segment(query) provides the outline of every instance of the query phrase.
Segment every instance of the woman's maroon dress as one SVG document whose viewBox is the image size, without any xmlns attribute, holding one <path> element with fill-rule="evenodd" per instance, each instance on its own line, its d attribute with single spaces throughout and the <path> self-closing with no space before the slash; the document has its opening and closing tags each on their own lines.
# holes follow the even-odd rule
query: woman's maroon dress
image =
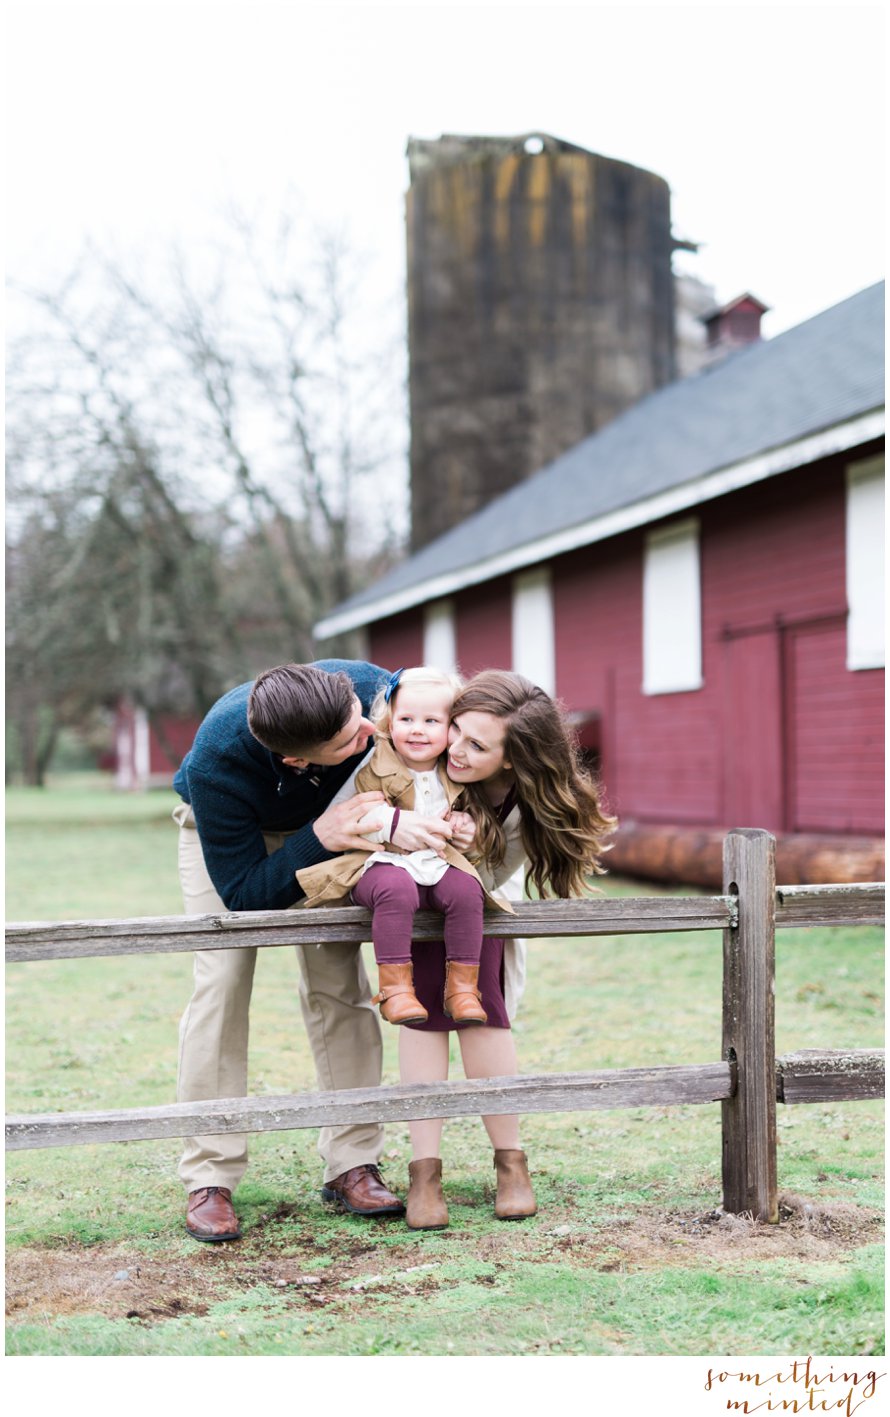
<svg viewBox="0 0 890 1417">
<path fill-rule="evenodd" d="M 412 942 L 412 958 L 415 993 L 429 1013 L 427 1022 L 404 1025 L 421 1031 L 450 1031 L 479 1025 L 456 1023 L 444 1013 L 445 945 L 441 941 Z M 483 942 L 480 964 L 479 987 L 482 998 L 482 1006 L 488 1016 L 488 1026 L 510 1029 L 504 994 L 504 938 L 486 937 Z M 515 789 L 512 789 L 498 809 L 499 820 L 504 821 L 515 804 Z"/>
</svg>

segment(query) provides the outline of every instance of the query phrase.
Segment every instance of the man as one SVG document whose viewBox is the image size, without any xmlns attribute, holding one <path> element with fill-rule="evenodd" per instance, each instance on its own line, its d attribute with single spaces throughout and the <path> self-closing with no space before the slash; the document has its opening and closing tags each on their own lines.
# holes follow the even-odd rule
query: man
<svg viewBox="0 0 890 1417">
<path fill-rule="evenodd" d="M 355 829 L 359 819 L 383 794 L 366 792 L 334 806 L 327 805 L 364 756 L 374 727 L 365 716 L 388 673 L 362 661 L 325 660 L 312 665 L 281 665 L 230 691 L 207 714 L 173 783 L 184 801 L 173 813 L 180 827 L 179 870 L 187 914 L 290 908 L 303 896 L 294 874 L 303 867 L 368 843 Z M 358 945 L 296 946 L 300 973 L 300 1003 L 322 1090 L 379 1086 L 382 1055 L 380 1031 Z M 194 991 L 180 1026 L 179 1101 L 247 1095 L 248 1014 L 257 949 L 236 948 L 196 952 Z M 189 1138 L 178 1170 L 188 1193 L 186 1229 L 195 1239 L 221 1243 L 241 1236 L 231 1197 L 247 1165 L 247 1141 L 242 1133 Z M 383 1183 L 377 1166 L 383 1146 L 383 1128 L 375 1123 L 321 1129 L 318 1146 L 325 1164 L 323 1198 L 352 1213 L 369 1216 L 402 1215 L 405 1206 Z M 407 850 L 439 846 L 452 832 L 445 822 L 402 812 L 393 843 Z"/>
</svg>

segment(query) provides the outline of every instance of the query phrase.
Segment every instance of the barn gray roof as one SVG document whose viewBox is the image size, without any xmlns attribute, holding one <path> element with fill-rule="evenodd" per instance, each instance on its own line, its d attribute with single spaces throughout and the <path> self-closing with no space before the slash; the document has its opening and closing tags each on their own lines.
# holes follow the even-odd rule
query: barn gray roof
<svg viewBox="0 0 890 1417">
<path fill-rule="evenodd" d="M 883 370 L 884 286 L 882 281 L 774 338 L 748 346 L 707 369 L 654 392 L 532 476 L 420 550 L 371 587 L 339 605 L 315 629 L 320 637 L 363 625 L 460 588 L 538 562 L 560 552 L 654 520 L 727 491 L 865 441 L 883 432 L 884 375 Z"/>
</svg>

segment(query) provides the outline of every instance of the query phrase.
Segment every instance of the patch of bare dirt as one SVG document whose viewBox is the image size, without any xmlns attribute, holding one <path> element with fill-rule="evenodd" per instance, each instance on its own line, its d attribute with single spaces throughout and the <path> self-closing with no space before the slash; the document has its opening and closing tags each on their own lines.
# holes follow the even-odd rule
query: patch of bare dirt
<svg viewBox="0 0 890 1417">
<path fill-rule="evenodd" d="M 551 1230 L 556 1249 L 571 1257 L 572 1263 L 589 1264 L 597 1269 L 628 1271 L 668 1266 L 683 1267 L 700 1265 L 703 1259 L 729 1272 L 750 1267 L 752 1262 L 786 1259 L 807 1263 L 825 1263 L 840 1259 L 848 1250 L 883 1240 L 883 1214 L 844 1203 L 815 1203 L 787 1192 L 779 1197 L 779 1223 L 760 1223 L 748 1215 L 729 1215 L 718 1209 L 701 1214 L 660 1212 L 655 1208 L 633 1212 L 591 1232 L 577 1223 L 558 1225 Z"/>
<path fill-rule="evenodd" d="M 49 1316 L 97 1314 L 111 1318 L 140 1317 L 155 1321 L 187 1314 L 199 1315 L 207 1312 L 209 1296 L 194 1265 L 186 1265 L 170 1258 L 146 1257 L 123 1246 L 72 1246 L 64 1249 L 24 1248 L 7 1251 L 7 1316 L 17 1320 Z"/>
<path fill-rule="evenodd" d="M 295 1206 L 281 1205 L 254 1224 L 239 1243 L 220 1245 L 176 1243 L 169 1252 L 147 1254 L 124 1245 L 7 1249 L 7 1314 L 15 1321 L 76 1314 L 93 1314 L 151 1322 L 204 1313 L 235 1291 L 267 1286 L 297 1312 L 309 1314 L 325 1307 L 345 1313 L 375 1294 L 424 1295 L 459 1283 L 441 1273 L 444 1264 L 467 1259 L 467 1234 L 453 1218 L 451 1229 L 422 1236 L 405 1233 L 405 1243 L 380 1244 L 373 1227 L 344 1217 L 342 1231 L 320 1243 Z M 654 1206 L 591 1226 L 571 1208 L 547 1208 L 532 1225 L 503 1225 L 487 1234 L 472 1234 L 472 1256 L 482 1270 L 474 1282 L 491 1286 L 519 1259 L 527 1263 L 567 1263 L 573 1267 L 622 1272 L 700 1266 L 703 1261 L 729 1272 L 750 1272 L 757 1262 L 785 1258 L 809 1264 L 836 1261 L 851 1249 L 882 1239 L 881 1214 L 843 1203 L 818 1203 L 787 1193 L 780 1198 L 780 1222 L 773 1226 L 714 1210 L 703 1214 L 667 1213 Z"/>
</svg>

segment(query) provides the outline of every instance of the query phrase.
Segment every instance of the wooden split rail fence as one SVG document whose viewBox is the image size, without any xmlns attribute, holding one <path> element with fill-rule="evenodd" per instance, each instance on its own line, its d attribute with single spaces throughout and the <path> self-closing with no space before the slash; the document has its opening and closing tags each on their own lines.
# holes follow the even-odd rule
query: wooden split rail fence
<svg viewBox="0 0 890 1417">
<path fill-rule="evenodd" d="M 391 1122 L 486 1113 L 528 1113 L 720 1102 L 723 1113 L 723 1209 L 769 1221 L 777 1220 L 776 1105 L 882 1097 L 884 1090 L 884 1056 L 881 1050 L 808 1050 L 775 1057 L 775 928 L 883 923 L 884 884 L 775 887 L 775 839 L 763 830 L 737 830 L 724 839 L 724 894 L 711 897 L 608 898 L 522 903 L 514 916 L 492 911 L 485 917 L 493 935 L 537 938 L 723 930 L 723 1043 L 721 1060 L 698 1064 L 384 1087 L 297 1095 L 219 1099 L 147 1108 L 86 1113 L 30 1114 L 6 1118 L 7 1150 L 243 1131 L 285 1130 L 374 1121 Z M 10 925 L 7 935 L 7 962 L 339 942 L 361 942 L 368 938 L 369 913 L 353 906 L 309 911 L 244 912 L 224 915 Z M 415 939 L 441 939 L 441 917 L 428 911 L 416 916 Z"/>
</svg>

